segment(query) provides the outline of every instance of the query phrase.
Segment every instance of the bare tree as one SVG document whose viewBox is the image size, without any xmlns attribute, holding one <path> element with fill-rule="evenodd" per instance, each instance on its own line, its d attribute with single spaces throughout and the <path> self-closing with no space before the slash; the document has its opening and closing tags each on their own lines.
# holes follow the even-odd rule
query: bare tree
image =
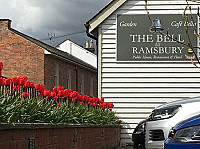
<svg viewBox="0 0 200 149">
<path fill-rule="evenodd" d="M 194 36 L 195 36 L 200 39 L 200 33 L 198 33 L 198 29 L 193 17 L 192 11 L 192 7 L 189 3 L 189 1 L 193 2 L 200 3 L 199 1 L 195 0 L 186 0 L 186 7 L 184 8 L 182 16 L 183 16 L 186 25 L 185 28 L 185 34 L 187 38 L 187 42 L 182 42 L 178 41 L 176 37 L 173 37 L 169 35 L 169 30 L 168 28 L 165 34 L 164 32 L 159 30 L 155 31 L 158 34 L 160 34 L 167 37 L 168 38 L 173 40 L 176 41 L 176 42 L 188 47 L 188 51 L 190 54 L 194 54 L 195 57 L 198 63 L 197 65 L 193 60 L 193 58 L 191 58 L 191 61 L 194 66 L 198 68 L 200 68 L 200 61 L 198 56 L 194 49 L 200 49 L 200 47 L 196 46 L 193 46 L 191 40 L 188 30 L 188 20 L 190 19 L 194 25 Z M 145 9 L 147 13 L 147 15 L 151 25 L 152 26 L 156 29 L 156 27 L 154 23 L 148 10 L 148 0 L 145 0 Z M 200 17 L 199 10 L 199 6 L 197 12 L 198 13 L 196 13 L 198 17 Z M 186 11 L 189 11 L 188 15 L 187 13 L 186 15 Z"/>
</svg>

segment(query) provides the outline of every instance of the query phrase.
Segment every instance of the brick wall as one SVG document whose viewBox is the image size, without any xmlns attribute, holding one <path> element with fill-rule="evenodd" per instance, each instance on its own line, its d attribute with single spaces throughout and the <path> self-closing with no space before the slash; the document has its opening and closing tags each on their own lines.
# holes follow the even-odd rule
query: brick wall
<svg viewBox="0 0 200 149">
<path fill-rule="evenodd" d="M 92 70 L 73 63 L 69 61 L 59 58 L 50 54 L 45 54 L 43 49 L 32 42 L 27 40 L 18 34 L 10 28 L 11 24 L 11 21 L 7 19 L 0 19 L 0 61 L 2 61 L 4 65 L 2 72 L 2 75 L 11 78 L 15 76 L 27 76 L 29 80 L 35 83 L 45 84 L 47 89 L 52 89 L 54 86 L 54 68 L 55 64 L 59 64 L 59 84 L 67 88 L 67 69 L 71 69 L 71 74 L 72 78 L 71 83 L 71 90 L 75 90 L 80 92 L 81 88 L 80 83 L 81 73 L 85 74 L 84 75 L 84 94 L 90 95 L 90 82 L 93 77 L 93 96 L 97 96 L 97 71 Z"/>
<path fill-rule="evenodd" d="M 5 20 L 1 22 L 0 23 L 0 61 L 2 61 L 4 65 L 2 72 L 2 75 L 11 78 L 15 76 L 26 76 L 28 77 L 30 81 L 32 81 L 36 83 L 40 83 L 44 84 L 44 54 L 43 49 L 42 49 L 31 42 L 18 35 L 10 30 L 9 29 L 11 20 Z"/>
<path fill-rule="evenodd" d="M 70 62 L 59 58 L 53 55 L 47 54 L 45 56 L 45 82 L 46 88 L 51 89 L 54 87 L 54 70 L 55 64 L 58 64 L 59 66 L 59 85 L 61 85 L 65 87 L 66 89 L 67 85 L 67 69 L 71 69 L 71 74 L 72 78 L 71 83 L 71 89 L 74 90 L 79 91 L 79 93 L 81 89 L 80 83 L 81 73 L 85 74 L 84 75 L 84 94 L 90 95 L 90 86 L 91 76 L 93 79 L 93 87 L 94 96 L 97 96 L 97 72 L 95 71 L 89 70 L 78 65 L 74 64 Z"/>
<path fill-rule="evenodd" d="M 35 138 L 35 149 L 73 149 L 113 149 L 119 145 L 120 139 L 120 126 L 92 126 L 70 125 L 64 125 L 32 124 L 16 124 L 15 126 L 11 124 L 0 124 L 0 148 L 9 149 L 28 149 L 29 142 L 29 138 Z"/>
<path fill-rule="evenodd" d="M 97 72 L 93 72 L 89 71 L 86 69 L 85 69 L 78 67 L 78 89 L 80 92 L 81 88 L 81 84 L 80 86 L 81 79 L 80 81 L 81 77 L 81 73 L 85 74 L 84 75 L 84 94 L 90 95 L 90 88 L 91 76 L 93 79 L 93 88 L 94 96 L 97 97 Z"/>
</svg>

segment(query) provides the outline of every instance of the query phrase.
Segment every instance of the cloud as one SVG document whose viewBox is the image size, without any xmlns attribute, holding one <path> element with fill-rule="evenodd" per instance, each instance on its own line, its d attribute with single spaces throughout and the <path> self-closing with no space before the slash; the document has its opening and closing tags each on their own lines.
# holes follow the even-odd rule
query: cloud
<svg viewBox="0 0 200 149">
<path fill-rule="evenodd" d="M 1 18 L 8 18 L 12 20 L 12 28 L 13 28 L 26 34 L 38 39 L 43 39 L 48 38 L 48 33 L 54 33 L 58 36 L 61 35 L 66 35 L 72 33 L 79 32 L 85 29 L 84 24 L 106 5 L 112 0 L 8 0 L 6 1 L 2 1 L 0 7 L 0 14 Z M 77 39 L 80 38 L 86 38 L 86 34 L 77 34 L 78 38 L 76 36 L 77 42 L 81 43 L 83 39 Z M 68 37 L 64 37 L 61 41 Z M 56 41 L 57 43 L 60 41 Z M 70 37 L 73 38 L 75 37 Z"/>
</svg>

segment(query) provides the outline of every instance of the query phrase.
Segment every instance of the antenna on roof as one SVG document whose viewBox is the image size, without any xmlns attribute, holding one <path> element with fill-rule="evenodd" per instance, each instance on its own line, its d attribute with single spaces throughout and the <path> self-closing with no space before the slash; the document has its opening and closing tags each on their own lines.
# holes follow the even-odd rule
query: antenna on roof
<svg viewBox="0 0 200 149">
<path fill-rule="evenodd" d="M 49 40 L 49 42 L 54 43 L 56 42 L 52 40 L 56 37 L 55 33 L 48 33 Z"/>
</svg>

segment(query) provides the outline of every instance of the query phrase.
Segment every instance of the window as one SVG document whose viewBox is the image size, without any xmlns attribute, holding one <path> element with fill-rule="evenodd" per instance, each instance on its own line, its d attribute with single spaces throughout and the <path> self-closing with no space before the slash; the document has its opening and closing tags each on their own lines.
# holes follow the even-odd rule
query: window
<svg viewBox="0 0 200 149">
<path fill-rule="evenodd" d="M 59 86 L 59 65 L 57 64 L 55 64 L 54 69 L 54 86 Z"/>
<path fill-rule="evenodd" d="M 71 89 L 71 69 L 67 69 L 67 88 L 70 89 Z"/>
<path fill-rule="evenodd" d="M 93 94 L 93 78 L 91 78 L 90 83 L 90 95 L 92 98 Z"/>
<path fill-rule="evenodd" d="M 83 96 L 84 92 L 84 75 L 85 74 L 81 73 L 81 83 L 80 81 L 81 90 L 80 92 Z"/>
</svg>

